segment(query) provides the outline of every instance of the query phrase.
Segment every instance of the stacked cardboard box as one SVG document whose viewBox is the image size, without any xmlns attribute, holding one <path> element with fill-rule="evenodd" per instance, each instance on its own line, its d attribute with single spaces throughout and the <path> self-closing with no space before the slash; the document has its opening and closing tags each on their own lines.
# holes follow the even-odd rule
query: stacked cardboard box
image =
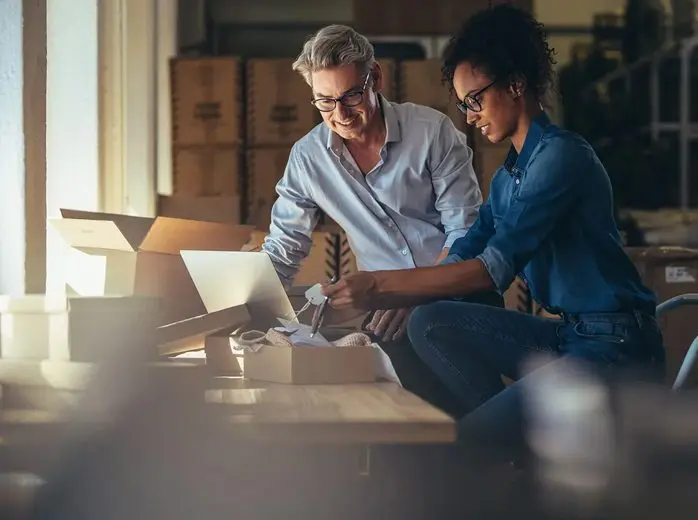
<svg viewBox="0 0 698 520">
<path fill-rule="evenodd" d="M 241 80 L 239 59 L 234 57 L 217 58 L 175 59 L 171 62 L 173 165 L 173 196 L 160 198 L 159 215 L 234 223 L 240 222 L 241 162 L 243 138 L 241 124 Z"/>
<path fill-rule="evenodd" d="M 632 247 L 627 250 L 644 282 L 656 295 L 658 304 L 676 296 L 691 293 L 698 293 L 698 250 L 679 247 Z M 666 374 L 667 382 L 673 382 L 692 342 L 698 335 L 698 307 L 688 305 L 670 311 L 657 322 L 662 331 L 667 361 Z M 698 381 L 698 370 L 693 370 L 690 375 L 689 384 L 694 387 Z"/>
<path fill-rule="evenodd" d="M 319 282 L 324 282 L 335 276 L 341 278 L 357 271 L 355 258 L 348 244 L 346 234 L 336 226 L 322 225 L 312 235 L 312 245 L 308 256 L 302 264 L 294 280 L 293 285 L 299 287 L 309 286 Z M 246 249 L 256 249 L 261 247 L 267 233 L 263 231 L 254 231 Z M 306 300 L 302 298 L 302 304 Z"/>
<path fill-rule="evenodd" d="M 431 107 L 442 112 L 450 117 L 458 129 L 463 130 L 467 128 L 464 115 L 460 112 L 455 103 L 455 99 L 448 88 L 441 83 L 441 61 L 436 59 L 412 60 L 401 62 L 400 69 L 400 99 L 404 102 L 411 102 Z"/>
<path fill-rule="evenodd" d="M 320 122 L 320 115 L 310 102 L 310 89 L 301 76 L 291 69 L 293 59 L 250 59 L 246 65 L 246 190 L 246 221 L 261 230 L 268 231 L 271 209 L 276 197 L 275 187 L 283 175 L 292 145 Z"/>
<path fill-rule="evenodd" d="M 377 59 L 378 63 L 381 69 L 383 78 L 383 83 L 381 92 L 385 98 L 391 101 L 396 101 L 398 96 L 397 67 L 396 61 L 391 59 Z"/>
</svg>

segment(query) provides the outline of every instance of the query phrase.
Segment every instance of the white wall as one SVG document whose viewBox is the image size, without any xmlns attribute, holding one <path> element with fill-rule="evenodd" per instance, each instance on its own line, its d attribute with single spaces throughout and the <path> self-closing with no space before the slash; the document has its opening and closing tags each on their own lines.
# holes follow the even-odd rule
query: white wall
<svg viewBox="0 0 698 520">
<path fill-rule="evenodd" d="M 23 293 L 25 242 L 25 228 L 23 220 L 25 187 L 23 109 L 23 70 L 22 47 L 22 0 L 3 0 L 0 9 L 0 293 Z"/>
</svg>

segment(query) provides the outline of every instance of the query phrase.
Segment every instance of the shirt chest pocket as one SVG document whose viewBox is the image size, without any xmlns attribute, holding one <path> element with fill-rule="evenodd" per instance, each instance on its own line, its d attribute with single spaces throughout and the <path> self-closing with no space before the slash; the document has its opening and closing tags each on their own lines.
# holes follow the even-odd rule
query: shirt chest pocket
<svg viewBox="0 0 698 520">
<path fill-rule="evenodd" d="M 517 196 L 520 183 L 516 183 L 519 179 L 511 178 L 499 191 L 496 195 L 492 194 L 491 199 L 491 208 L 495 230 L 497 229 L 505 217 L 507 212 L 513 203 L 516 196 Z"/>
</svg>

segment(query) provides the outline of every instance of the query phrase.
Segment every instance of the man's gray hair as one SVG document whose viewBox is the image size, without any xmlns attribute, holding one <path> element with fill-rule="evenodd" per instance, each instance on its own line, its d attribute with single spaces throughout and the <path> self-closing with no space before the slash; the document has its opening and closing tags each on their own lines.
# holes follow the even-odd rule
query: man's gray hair
<svg viewBox="0 0 698 520">
<path fill-rule="evenodd" d="M 304 43 L 302 51 L 292 66 L 293 70 L 301 74 L 307 83 L 311 86 L 311 76 L 312 72 L 323 69 L 354 64 L 364 68 L 367 74 L 375 63 L 374 48 L 367 38 L 348 26 L 335 24 L 324 27 Z"/>
</svg>

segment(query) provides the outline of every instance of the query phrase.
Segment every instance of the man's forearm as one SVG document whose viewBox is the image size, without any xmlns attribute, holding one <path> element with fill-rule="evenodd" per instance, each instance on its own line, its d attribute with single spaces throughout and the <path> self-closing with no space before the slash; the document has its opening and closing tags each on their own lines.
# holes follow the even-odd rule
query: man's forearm
<svg viewBox="0 0 698 520">
<path fill-rule="evenodd" d="M 478 258 L 453 264 L 405 270 L 375 272 L 377 286 L 376 303 L 375 308 L 394 308 L 414 306 L 436 300 L 469 294 L 482 291 L 493 289 L 494 284 L 484 264 Z"/>
</svg>

